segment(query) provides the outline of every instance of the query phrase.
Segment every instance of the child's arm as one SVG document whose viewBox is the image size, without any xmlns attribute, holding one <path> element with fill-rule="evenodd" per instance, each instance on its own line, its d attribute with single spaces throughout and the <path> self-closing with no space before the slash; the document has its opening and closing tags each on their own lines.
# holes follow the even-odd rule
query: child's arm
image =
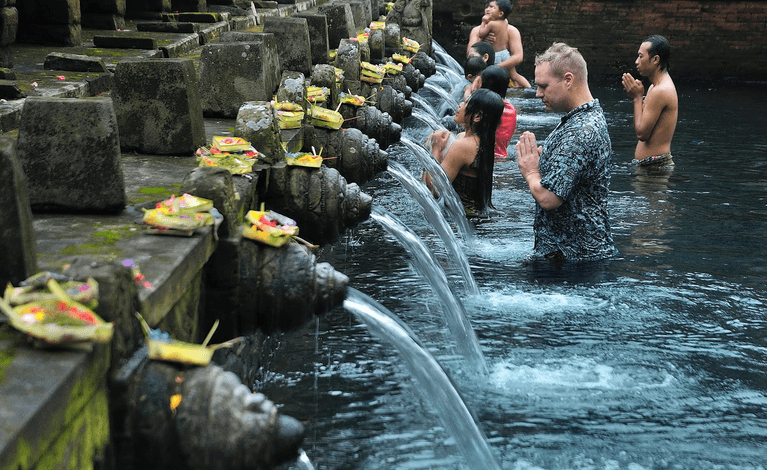
<svg viewBox="0 0 767 470">
<path fill-rule="evenodd" d="M 490 17 L 489 15 L 485 15 L 482 17 L 482 21 L 479 27 L 479 34 L 480 38 L 484 39 L 484 37 L 491 32 L 493 32 L 493 25 L 494 21 Z"/>
</svg>

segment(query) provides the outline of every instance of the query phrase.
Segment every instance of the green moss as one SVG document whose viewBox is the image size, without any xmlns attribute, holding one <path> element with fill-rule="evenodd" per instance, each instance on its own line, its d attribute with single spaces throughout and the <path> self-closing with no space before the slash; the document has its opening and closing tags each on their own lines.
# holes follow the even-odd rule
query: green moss
<svg viewBox="0 0 767 470">
<path fill-rule="evenodd" d="M 143 194 L 154 195 L 162 194 L 166 194 L 169 190 L 165 187 L 145 187 L 147 188 L 143 188 L 139 189 L 139 192 Z"/>
<path fill-rule="evenodd" d="M 121 250 L 116 246 L 117 242 L 127 237 L 135 236 L 141 232 L 132 225 L 119 227 L 102 230 L 94 232 L 91 236 L 91 241 L 75 245 L 69 245 L 60 252 L 65 255 L 101 255 L 113 259 L 120 256 Z M 99 227 L 100 223 L 94 226 Z"/>
</svg>

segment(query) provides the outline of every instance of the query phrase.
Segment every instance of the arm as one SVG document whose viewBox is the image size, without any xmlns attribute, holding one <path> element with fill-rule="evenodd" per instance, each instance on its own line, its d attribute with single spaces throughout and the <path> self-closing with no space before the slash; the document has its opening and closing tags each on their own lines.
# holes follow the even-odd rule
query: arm
<svg viewBox="0 0 767 470">
<path fill-rule="evenodd" d="M 521 35 L 518 30 L 518 29 L 511 25 L 508 25 L 507 30 L 507 48 L 510 54 L 510 57 L 498 65 L 502 66 L 508 69 L 510 69 L 517 66 L 523 62 L 524 56 Z"/>
<path fill-rule="evenodd" d="M 634 127 L 638 140 L 642 141 L 646 141 L 650 138 L 655 127 L 662 112 L 668 104 L 668 99 L 662 91 L 656 90 L 652 85 L 648 90 L 647 95 L 643 100 L 644 87 L 641 81 L 635 79 L 629 74 L 623 74 L 623 86 L 629 96 L 633 102 Z"/>
<path fill-rule="evenodd" d="M 520 137 L 519 141 L 516 145 L 518 166 L 529 187 L 531 194 L 541 207 L 546 210 L 550 210 L 560 206 L 564 202 L 561 198 L 541 185 L 541 176 L 539 170 L 539 161 L 541 148 L 536 146 L 535 135 L 529 132 L 524 132 Z"/>
<path fill-rule="evenodd" d="M 470 33 L 466 51 L 466 56 L 468 57 L 471 51 L 471 46 L 476 43 L 480 41 L 479 32 L 479 26 L 477 26 L 472 29 Z"/>
<path fill-rule="evenodd" d="M 480 38 L 487 36 L 491 32 L 493 32 L 493 25 L 491 19 L 488 15 L 482 16 L 482 21 L 480 25 L 479 24 L 479 29 L 478 34 Z"/>
</svg>

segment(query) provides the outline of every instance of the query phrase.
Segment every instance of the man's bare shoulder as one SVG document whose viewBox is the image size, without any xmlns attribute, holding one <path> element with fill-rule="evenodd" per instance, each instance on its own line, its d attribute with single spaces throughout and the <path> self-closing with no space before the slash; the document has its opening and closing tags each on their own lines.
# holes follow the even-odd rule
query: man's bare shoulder
<svg viewBox="0 0 767 470">
<path fill-rule="evenodd" d="M 678 100 L 678 96 L 674 82 L 668 74 L 663 75 L 665 76 L 656 84 L 654 84 L 647 90 L 647 98 L 651 97 L 656 100 L 662 101 L 667 104 L 675 106 Z"/>
</svg>

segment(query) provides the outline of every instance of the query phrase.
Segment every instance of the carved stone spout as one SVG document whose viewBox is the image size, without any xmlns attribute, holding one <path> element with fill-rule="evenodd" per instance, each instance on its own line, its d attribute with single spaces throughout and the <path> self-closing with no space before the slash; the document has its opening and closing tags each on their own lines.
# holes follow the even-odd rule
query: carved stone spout
<svg viewBox="0 0 767 470">
<path fill-rule="evenodd" d="M 352 119 L 345 121 L 346 125 L 358 129 L 364 134 L 377 142 L 381 149 L 385 149 L 391 144 L 400 140 L 402 128 L 398 123 L 394 122 L 390 115 L 372 106 L 362 106 L 356 108 Z M 381 167 L 374 168 L 374 171 L 383 171 L 386 167 L 386 163 L 384 160 Z M 363 182 L 349 177 L 342 171 L 347 179 L 354 182 L 361 183 Z"/>
<path fill-rule="evenodd" d="M 398 141 L 402 128 L 397 124 L 392 122 L 391 118 L 387 115 L 370 106 L 357 107 L 357 118 L 346 121 L 356 127 L 338 130 L 329 130 L 318 128 L 308 129 L 305 135 L 303 150 L 307 151 L 313 148 L 317 150 L 322 149 L 322 155 L 325 159 L 324 164 L 339 171 L 348 182 L 363 184 L 368 181 L 377 173 L 386 170 L 388 163 L 388 154 L 380 149 L 379 143 L 375 137 L 361 130 L 360 124 L 368 130 L 378 131 L 379 135 L 396 136 Z M 377 116 L 370 116 L 370 113 L 377 113 Z"/>
<path fill-rule="evenodd" d="M 265 203 L 267 207 L 293 219 L 299 224 L 301 237 L 315 244 L 324 244 L 336 240 L 345 229 L 353 226 L 370 216 L 372 198 L 361 191 L 356 183 L 348 183 L 337 170 L 323 166 L 318 169 L 288 166 L 281 163 L 269 168 L 269 177 L 259 179 L 259 200 Z"/>
<path fill-rule="evenodd" d="M 195 470 L 267 470 L 296 458 L 303 439 L 304 426 L 294 418 L 279 414 L 274 404 L 261 393 L 252 393 L 235 374 L 215 365 L 189 368 L 174 364 L 147 360 L 145 348 L 138 351 L 115 376 L 113 387 L 121 407 L 113 413 L 116 447 L 116 468 L 124 470 L 146 468 L 165 470 L 180 468 Z"/>
<path fill-rule="evenodd" d="M 336 271 L 327 263 L 317 263 L 315 256 L 306 249 L 292 242 L 277 248 L 247 240 L 242 240 L 240 266 L 241 285 L 240 290 L 239 322 L 243 332 L 253 332 L 258 329 L 267 334 L 277 331 L 288 331 L 301 327 L 316 315 L 320 315 L 341 304 L 346 296 L 348 277 Z"/>
</svg>

